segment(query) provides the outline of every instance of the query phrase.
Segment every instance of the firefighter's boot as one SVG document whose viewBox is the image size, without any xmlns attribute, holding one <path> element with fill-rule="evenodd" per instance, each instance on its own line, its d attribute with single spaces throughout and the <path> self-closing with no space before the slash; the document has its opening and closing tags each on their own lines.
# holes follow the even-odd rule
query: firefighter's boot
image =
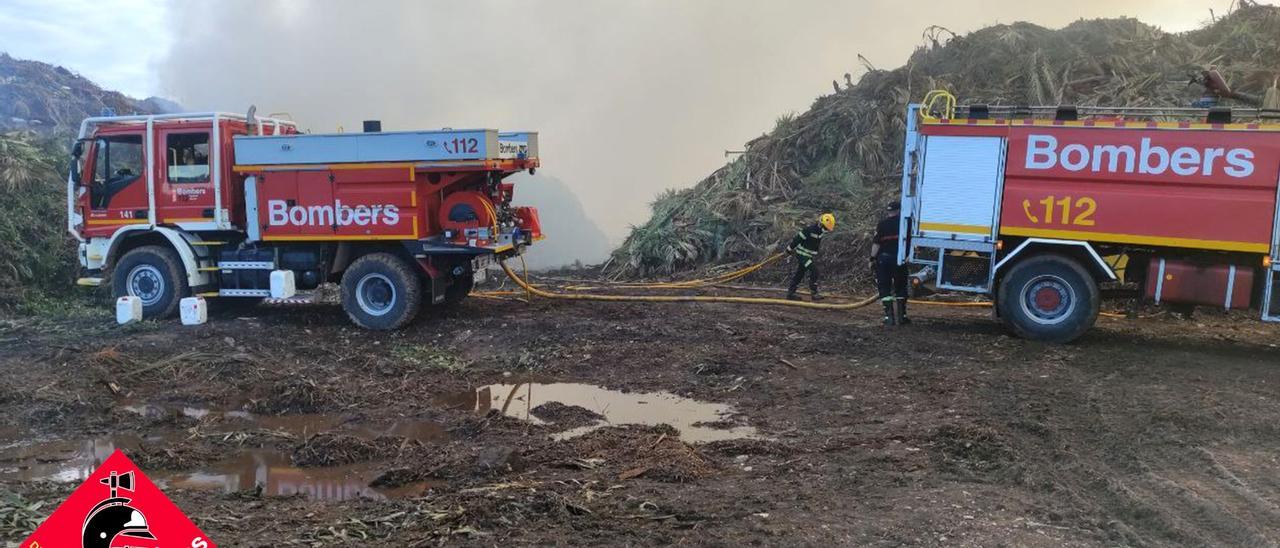
<svg viewBox="0 0 1280 548">
<path fill-rule="evenodd" d="M 787 300 L 792 301 L 801 301 L 802 299 L 796 295 L 795 291 L 794 290 L 787 292 L 786 298 Z"/>
<path fill-rule="evenodd" d="M 815 290 L 811 292 L 811 300 L 813 301 L 817 301 L 824 300 L 825 296 L 821 295 L 817 290 Z"/>
<path fill-rule="evenodd" d="M 887 298 L 881 301 L 884 308 L 884 315 L 883 322 L 885 326 L 892 326 L 896 325 L 894 310 L 894 303 L 891 298 Z"/>
<path fill-rule="evenodd" d="M 898 325 L 907 325 L 911 324 L 911 320 L 907 316 L 907 298 L 896 298 L 897 312 L 897 321 Z"/>
</svg>

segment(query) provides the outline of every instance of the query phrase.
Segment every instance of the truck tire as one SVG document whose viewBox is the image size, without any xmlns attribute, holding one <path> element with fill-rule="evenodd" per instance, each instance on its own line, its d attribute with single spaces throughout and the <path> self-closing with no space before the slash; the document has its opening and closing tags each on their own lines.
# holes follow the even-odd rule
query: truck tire
<svg viewBox="0 0 1280 548">
<path fill-rule="evenodd" d="M 1002 319 L 1018 336 L 1029 339 L 1057 343 L 1067 343 L 1077 338 L 1094 325 L 1098 314 L 1100 298 L 1097 284 L 1091 275 L 1074 260 L 1063 255 L 1045 254 L 1028 258 L 1014 265 L 1002 281 L 997 295 Z"/>
<path fill-rule="evenodd" d="M 466 298 L 474 287 L 474 278 L 472 274 L 468 273 L 467 275 L 455 277 L 454 282 L 445 291 L 445 297 L 439 306 L 450 306 L 458 304 Z"/>
<path fill-rule="evenodd" d="M 360 257 L 347 268 L 341 280 L 341 300 L 343 308 L 353 322 L 363 328 L 375 330 L 394 330 L 402 327 L 415 318 L 420 308 L 422 298 L 421 281 L 412 267 L 396 256 L 388 253 L 374 253 Z"/>
<path fill-rule="evenodd" d="M 176 313 L 181 299 L 191 294 L 184 270 L 176 253 L 170 249 L 162 246 L 151 245 L 138 247 L 127 252 L 118 260 L 111 273 L 113 297 L 132 296 L 140 298 L 143 306 L 143 317 L 147 319 L 169 318 Z"/>
</svg>

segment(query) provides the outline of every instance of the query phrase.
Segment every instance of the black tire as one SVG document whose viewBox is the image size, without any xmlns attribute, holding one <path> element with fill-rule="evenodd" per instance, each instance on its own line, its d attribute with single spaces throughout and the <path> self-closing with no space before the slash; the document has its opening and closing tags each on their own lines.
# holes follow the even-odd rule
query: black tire
<svg viewBox="0 0 1280 548">
<path fill-rule="evenodd" d="M 352 263 L 343 274 L 341 285 L 341 301 L 344 309 L 353 322 L 363 328 L 375 330 L 394 330 L 402 327 L 415 318 L 420 308 L 422 297 L 422 283 L 412 266 L 396 256 L 388 253 L 374 253 L 361 257 Z"/>
<path fill-rule="evenodd" d="M 1045 254 L 1027 258 L 1014 265 L 1004 277 L 1000 285 L 998 299 L 1002 319 L 1018 337 L 1056 343 L 1065 343 L 1076 339 L 1094 325 L 1099 311 L 1100 296 L 1096 280 L 1076 261 L 1063 255 Z"/>
<path fill-rule="evenodd" d="M 191 294 L 185 272 L 176 253 L 167 247 L 151 245 L 135 248 L 124 254 L 116 263 L 112 271 L 112 285 L 113 297 L 136 296 L 143 300 L 143 317 L 147 319 L 167 318 L 176 314 L 180 300 Z"/>
<path fill-rule="evenodd" d="M 474 279 L 473 274 L 469 273 L 455 277 L 453 282 L 445 291 L 444 299 L 438 306 L 452 306 L 457 304 L 464 300 L 472 290 L 474 286 Z"/>
</svg>

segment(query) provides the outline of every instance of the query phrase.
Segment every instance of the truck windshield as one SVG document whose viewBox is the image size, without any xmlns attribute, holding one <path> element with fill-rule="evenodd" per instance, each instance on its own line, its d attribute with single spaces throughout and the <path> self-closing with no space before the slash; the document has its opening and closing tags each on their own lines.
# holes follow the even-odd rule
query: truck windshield
<svg viewBox="0 0 1280 548">
<path fill-rule="evenodd" d="M 96 210 L 108 207 L 112 197 L 139 179 L 144 169 L 142 135 L 121 135 L 98 138 L 95 145 L 94 175 L 91 190 L 92 205 Z"/>
</svg>

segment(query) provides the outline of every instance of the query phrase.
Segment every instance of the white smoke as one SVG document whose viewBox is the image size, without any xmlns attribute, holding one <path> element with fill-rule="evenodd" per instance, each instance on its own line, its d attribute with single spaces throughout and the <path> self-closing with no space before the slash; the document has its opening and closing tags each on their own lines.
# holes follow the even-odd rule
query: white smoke
<svg viewBox="0 0 1280 548">
<path fill-rule="evenodd" d="M 1223 12 L 1231 0 L 1081 0 L 1071 3 L 1017 0 L 974 1 L 736 0 L 469 0 L 464 2 L 404 0 L 348 2 L 330 1 L 228 0 L 197 2 L 173 0 L 170 6 L 175 45 L 158 68 L 167 94 L 190 108 L 241 111 L 256 103 L 260 113 L 287 111 L 312 131 L 357 130 L 362 119 L 382 119 L 387 130 L 444 127 L 487 127 L 540 130 L 544 172 L 565 181 L 614 243 L 648 216 L 648 204 L 661 189 L 691 185 L 724 162 L 724 153 L 771 128 L 778 114 L 803 109 L 847 72 L 859 77 L 859 52 L 884 69 L 901 64 L 920 41 L 923 28 L 938 23 L 960 33 L 993 23 L 1025 20 L 1056 27 L 1080 17 L 1134 15 L 1152 23 L 1187 29 L 1208 18 L 1211 7 Z"/>
</svg>

